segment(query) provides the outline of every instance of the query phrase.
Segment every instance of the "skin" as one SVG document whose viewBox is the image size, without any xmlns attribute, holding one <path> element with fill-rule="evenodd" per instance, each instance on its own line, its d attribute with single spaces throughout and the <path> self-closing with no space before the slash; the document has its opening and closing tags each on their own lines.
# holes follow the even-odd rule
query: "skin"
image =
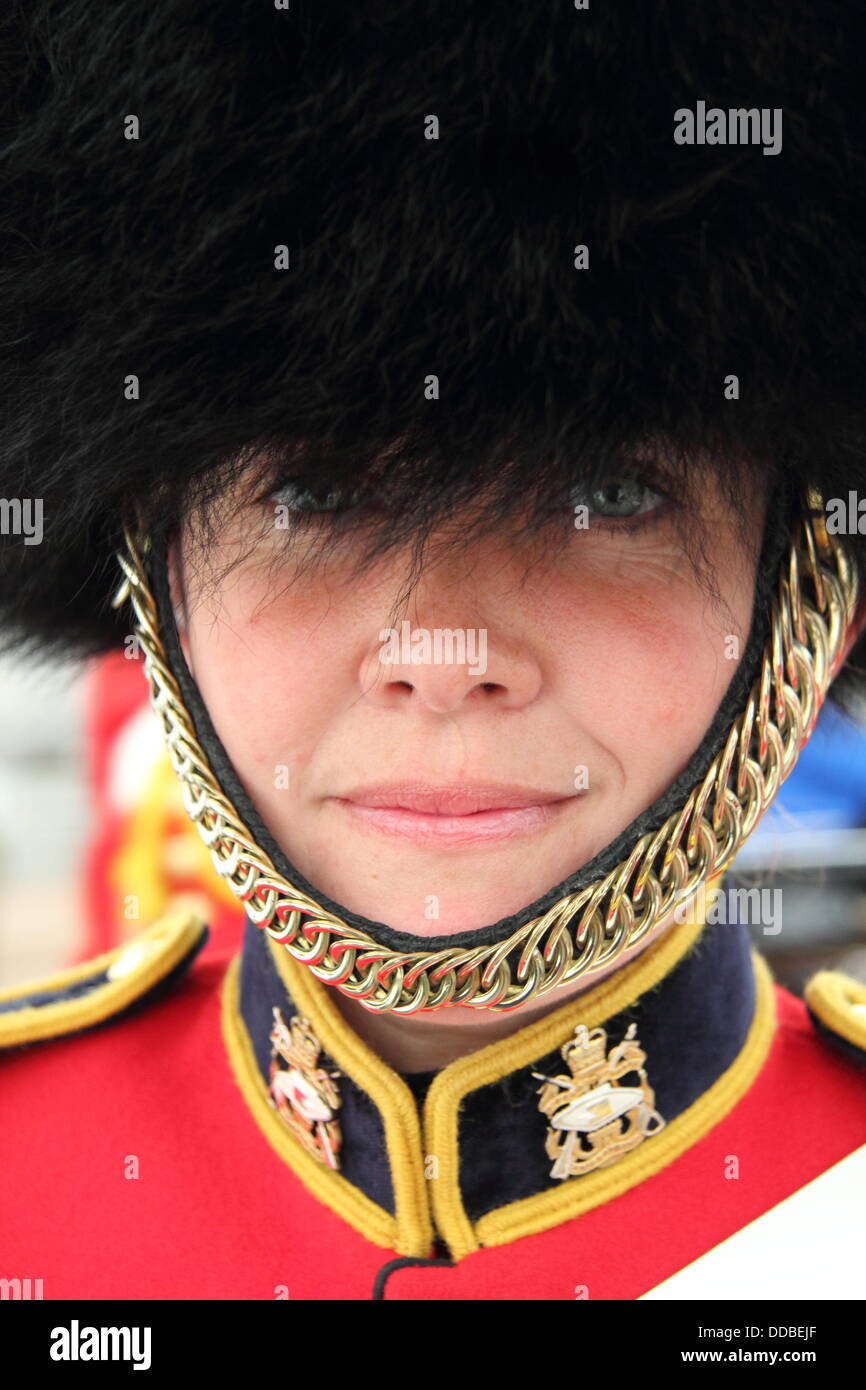
<svg viewBox="0 0 866 1390">
<path fill-rule="evenodd" d="M 433 554 L 404 608 L 393 608 L 406 578 L 406 554 L 385 555 L 360 581 L 346 581 L 358 541 L 350 536 L 296 586 L 289 581 L 306 538 L 274 527 L 274 502 L 255 502 L 227 521 L 205 555 L 187 524 L 169 554 L 172 589 L 185 656 L 241 781 L 285 854 L 314 885 L 343 907 L 395 928 L 431 938 L 486 925 L 526 907 L 593 857 L 663 792 L 689 762 L 732 678 L 750 626 L 756 561 L 765 519 L 763 497 L 753 496 L 754 531 L 743 544 L 714 485 L 699 489 L 700 520 L 719 598 L 710 597 L 684 553 L 669 504 L 651 505 L 630 523 L 592 514 L 587 530 L 575 530 L 568 512 L 564 545 L 487 535 L 462 552 Z M 507 839 L 428 845 L 390 837 L 358 819 L 340 799 L 349 788 L 385 780 L 456 785 L 469 781 L 518 783 L 568 798 L 548 821 Z M 414 1016 L 374 1015 L 335 989 L 334 1000 L 352 1026 L 388 1064 L 404 1072 L 434 1069 L 522 1027 L 620 968 L 671 926 L 669 920 L 610 965 L 505 1015 L 454 1007 Z M 395 611 L 417 627 L 487 629 L 487 669 L 473 675 L 465 664 L 381 664 L 379 633 L 395 624 Z M 577 768 L 585 768 L 588 787 L 574 794 Z"/>
</svg>

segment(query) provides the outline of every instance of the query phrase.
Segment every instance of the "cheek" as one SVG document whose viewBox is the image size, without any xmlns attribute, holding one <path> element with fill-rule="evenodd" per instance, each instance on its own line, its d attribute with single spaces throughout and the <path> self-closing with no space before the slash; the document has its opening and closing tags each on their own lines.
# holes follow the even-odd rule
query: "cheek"
<svg viewBox="0 0 866 1390">
<path fill-rule="evenodd" d="M 339 674 L 347 640 L 334 606 L 299 589 L 274 600 L 267 584 L 248 581 L 220 597 L 219 611 L 194 611 L 189 630 L 193 672 L 220 739 L 229 750 L 242 780 L 271 775 L 277 763 L 298 764 L 319 738 L 341 697 Z"/>
<path fill-rule="evenodd" d="M 689 594 L 673 609 L 667 607 L 646 615 L 646 622 L 631 633 L 630 664 L 634 674 L 630 683 L 633 697 L 644 708 L 644 725 L 668 736 L 674 746 L 704 733 L 731 680 L 738 663 L 725 657 L 726 641 L 730 620 L 713 611 L 700 595 Z"/>
<path fill-rule="evenodd" d="M 570 633 L 562 668 L 563 687 L 575 694 L 569 700 L 579 720 L 627 768 L 637 769 L 645 763 L 656 769 L 667 758 L 675 769 L 700 741 L 735 672 L 738 662 L 726 655 L 732 618 L 739 624 L 740 650 L 744 645 L 751 604 L 748 594 L 726 595 L 732 614 L 714 607 L 696 584 L 683 577 L 666 576 L 666 583 L 622 585 L 618 590 L 601 583 L 582 590 L 579 610 L 563 587 L 553 598 L 559 628 Z"/>
</svg>

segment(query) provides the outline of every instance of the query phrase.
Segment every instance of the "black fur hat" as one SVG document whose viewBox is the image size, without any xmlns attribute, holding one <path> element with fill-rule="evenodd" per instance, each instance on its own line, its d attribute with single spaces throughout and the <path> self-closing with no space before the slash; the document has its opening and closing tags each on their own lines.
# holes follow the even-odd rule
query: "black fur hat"
<svg viewBox="0 0 866 1390">
<path fill-rule="evenodd" d="M 493 522 L 530 500 L 540 516 L 566 483 L 661 442 L 684 476 L 707 453 L 736 502 L 744 468 L 768 475 L 777 522 L 806 483 L 830 497 L 866 496 L 866 216 L 866 112 L 861 98 L 864 10 L 850 0 L 824 8 L 799 0 L 735 3 L 480 5 L 381 3 L 322 7 L 300 0 L 11 1 L 2 28 L 0 272 L 0 497 L 43 501 L 42 544 L 0 534 L 0 622 L 10 639 L 84 655 L 120 642 L 129 618 L 110 609 L 123 521 L 135 507 L 150 527 L 171 528 L 190 501 L 217 494 L 253 456 L 272 483 L 290 471 L 321 481 L 373 481 L 389 504 L 386 544 L 403 542 L 485 487 Z M 866 581 L 866 535 L 848 539 Z M 863 666 L 861 641 L 842 677 L 850 686 Z"/>
</svg>

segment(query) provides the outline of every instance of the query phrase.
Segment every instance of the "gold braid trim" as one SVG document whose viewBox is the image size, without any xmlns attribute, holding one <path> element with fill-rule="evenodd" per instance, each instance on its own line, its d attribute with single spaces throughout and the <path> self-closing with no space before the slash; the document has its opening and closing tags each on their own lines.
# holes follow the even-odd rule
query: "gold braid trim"
<svg viewBox="0 0 866 1390">
<path fill-rule="evenodd" d="M 825 530 L 822 497 L 811 489 L 795 524 L 787 562 L 781 567 L 760 674 L 722 749 L 683 804 L 654 834 L 641 835 L 630 854 L 606 876 L 569 895 L 498 944 L 404 953 L 383 946 L 330 913 L 282 876 L 222 792 L 197 737 L 161 641 L 155 603 L 144 569 L 150 541 L 126 531 L 127 554 L 118 556 L 124 576 L 113 606 L 131 600 L 152 704 L 161 721 L 171 762 L 182 786 L 185 809 L 209 850 L 215 868 L 253 920 L 324 982 L 359 1000 L 369 1011 L 407 1014 L 454 1004 L 507 1011 L 607 963 L 638 942 L 705 881 L 726 869 L 773 799 L 810 736 L 828 688 L 844 656 L 845 637 L 857 603 L 857 573 L 844 547 Z"/>
</svg>

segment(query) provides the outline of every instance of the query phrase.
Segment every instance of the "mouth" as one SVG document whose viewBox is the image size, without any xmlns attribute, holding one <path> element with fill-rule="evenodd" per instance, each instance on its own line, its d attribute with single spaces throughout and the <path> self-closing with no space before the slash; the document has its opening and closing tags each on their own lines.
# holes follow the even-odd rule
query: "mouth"
<svg viewBox="0 0 866 1390">
<path fill-rule="evenodd" d="M 437 787 L 403 784 L 358 788 L 333 799 L 358 826 L 391 837 L 429 845 L 455 845 L 497 841 L 538 831 L 552 824 L 578 796 L 522 787 L 486 784 Z"/>
</svg>

